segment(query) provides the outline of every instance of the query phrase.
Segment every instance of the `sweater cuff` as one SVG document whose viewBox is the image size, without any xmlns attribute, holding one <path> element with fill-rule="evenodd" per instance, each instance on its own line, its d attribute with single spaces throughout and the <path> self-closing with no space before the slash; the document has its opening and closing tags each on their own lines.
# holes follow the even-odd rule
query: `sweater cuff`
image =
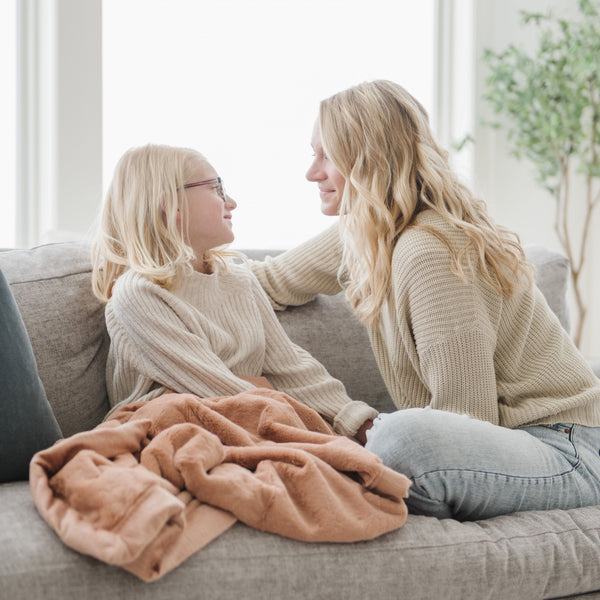
<svg viewBox="0 0 600 600">
<path fill-rule="evenodd" d="M 338 433 L 349 437 L 353 437 L 364 422 L 370 419 L 374 419 L 379 415 L 378 411 L 364 402 L 360 401 L 352 401 L 345 404 L 337 414 L 333 422 L 334 430 Z"/>
</svg>

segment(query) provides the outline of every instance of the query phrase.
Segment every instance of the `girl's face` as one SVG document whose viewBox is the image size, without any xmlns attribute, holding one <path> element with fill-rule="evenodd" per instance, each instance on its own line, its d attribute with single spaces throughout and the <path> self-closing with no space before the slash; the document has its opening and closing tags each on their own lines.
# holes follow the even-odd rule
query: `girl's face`
<svg viewBox="0 0 600 600">
<path fill-rule="evenodd" d="M 321 210 L 323 214 L 330 216 L 338 215 L 345 184 L 345 179 L 324 153 L 321 138 L 319 123 L 317 120 L 314 127 L 311 142 L 314 153 L 314 158 L 312 163 L 306 174 L 306 178 L 310 181 L 318 184 L 319 191 L 321 199 Z"/>
<path fill-rule="evenodd" d="M 232 211 L 236 208 L 237 204 L 231 197 L 227 195 L 219 181 L 215 170 L 209 163 L 202 161 L 194 169 L 185 182 L 188 205 L 187 214 L 187 224 L 180 222 L 188 244 L 192 247 L 196 254 L 197 260 L 193 267 L 197 270 L 202 271 L 204 266 L 203 257 L 208 250 L 232 242 L 234 238 L 232 227 Z"/>
</svg>

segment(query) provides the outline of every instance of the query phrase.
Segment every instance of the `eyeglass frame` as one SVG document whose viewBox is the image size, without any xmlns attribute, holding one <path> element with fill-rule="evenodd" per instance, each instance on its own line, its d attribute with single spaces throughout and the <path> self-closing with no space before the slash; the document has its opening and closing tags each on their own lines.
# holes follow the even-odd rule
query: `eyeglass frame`
<svg viewBox="0 0 600 600">
<path fill-rule="evenodd" d="M 208 185 L 216 183 L 218 185 L 217 192 L 223 201 L 223 202 L 227 202 L 227 195 L 225 190 L 223 181 L 221 177 L 211 179 L 198 182 L 188 183 L 190 184 L 184 184 L 183 188 L 186 189 L 201 186 Z"/>
</svg>

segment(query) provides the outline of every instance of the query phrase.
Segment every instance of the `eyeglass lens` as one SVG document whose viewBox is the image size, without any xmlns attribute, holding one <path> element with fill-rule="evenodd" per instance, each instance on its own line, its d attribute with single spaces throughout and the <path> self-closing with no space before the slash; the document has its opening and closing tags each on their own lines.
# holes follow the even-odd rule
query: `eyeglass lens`
<svg viewBox="0 0 600 600">
<path fill-rule="evenodd" d="M 226 202 L 227 200 L 227 195 L 224 186 L 223 181 L 219 176 L 218 181 L 218 192 L 223 201 Z"/>
</svg>

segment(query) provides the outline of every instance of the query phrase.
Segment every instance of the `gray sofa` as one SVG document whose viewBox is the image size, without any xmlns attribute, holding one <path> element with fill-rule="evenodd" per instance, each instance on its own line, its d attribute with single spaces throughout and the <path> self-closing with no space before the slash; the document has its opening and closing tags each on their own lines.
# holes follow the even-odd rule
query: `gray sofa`
<svg viewBox="0 0 600 600">
<path fill-rule="evenodd" d="M 467 523 L 410 515 L 401 529 L 368 542 L 350 544 L 304 543 L 251 529 L 239 522 L 158 582 L 147 584 L 122 570 L 77 553 L 65 546 L 36 512 L 27 482 L 0 484 L 0 599 L 159 599 L 163 600 L 316 599 L 481 599 L 485 598 L 524 599 L 578 597 L 600 589 L 600 506 L 568 511 L 518 513 L 478 522 Z M 108 409 L 104 373 L 108 342 L 101 305 L 91 296 L 88 251 L 83 245 L 65 243 L 0 253 L 0 267 L 11 284 L 33 344 L 42 381 L 65 436 L 96 426 Z M 320 297 L 311 304 L 278 314 L 289 335 L 319 358 L 335 376 L 344 381 L 351 397 L 367 401 L 381 411 L 393 409 L 372 357 L 367 337 L 340 297 Z M 537 281 L 564 324 L 568 323 L 564 295 L 569 265 L 564 257 L 534 246 L 527 251 L 537 268 Z M 600 593 L 585 595 L 600 599 Z"/>
</svg>

